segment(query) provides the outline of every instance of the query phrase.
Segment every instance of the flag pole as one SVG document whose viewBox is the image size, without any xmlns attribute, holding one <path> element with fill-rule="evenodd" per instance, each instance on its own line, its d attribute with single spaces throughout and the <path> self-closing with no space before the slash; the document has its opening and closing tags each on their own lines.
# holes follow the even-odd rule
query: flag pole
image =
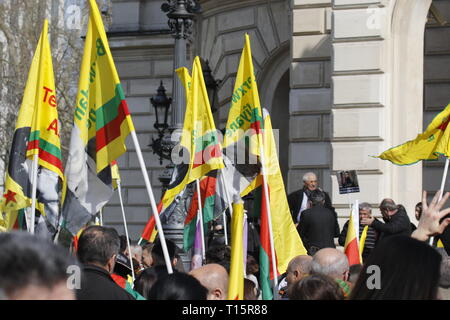
<svg viewBox="0 0 450 320">
<path fill-rule="evenodd" d="M 34 154 L 33 160 L 32 173 L 32 201 L 30 226 L 29 230 L 31 234 L 35 234 L 35 221 L 36 201 L 37 182 L 38 166 L 38 159 L 39 155 L 38 154 Z"/>
<path fill-rule="evenodd" d="M 247 261 L 248 245 L 248 218 L 247 214 L 244 213 L 243 228 L 243 259 L 244 277 L 248 276 L 247 275 L 246 266 Z"/>
<path fill-rule="evenodd" d="M 227 184 L 225 182 L 222 172 L 219 172 L 222 184 L 224 186 L 226 199 L 230 213 L 231 217 L 233 212 L 233 211 L 229 193 Z M 223 213 L 224 227 L 225 245 L 228 245 L 227 226 L 226 209 Z"/>
<path fill-rule="evenodd" d="M 447 176 L 450 159 L 446 157 L 446 163 L 445 161 L 444 171 L 441 183 L 440 189 L 440 193 L 438 202 L 442 199 L 444 191 L 444 188 Z M 432 245 L 434 240 L 434 239 L 433 235 L 429 240 L 429 245 Z"/>
<path fill-rule="evenodd" d="M 196 184 L 198 199 L 198 207 L 199 205 L 198 214 L 198 219 L 200 222 L 201 237 L 202 245 L 202 261 L 205 261 L 206 257 L 205 248 L 204 229 L 203 222 L 203 214 L 201 201 L 200 184 L 199 179 L 196 179 Z"/>
<path fill-rule="evenodd" d="M 122 214 L 124 225 L 127 243 L 131 269 L 133 282 L 132 287 L 134 286 L 135 276 L 135 275 L 132 256 L 128 230 L 125 213 L 123 204 L 121 188 L 121 181 L 122 180 L 118 179 L 116 181 L 118 189 L 118 192 L 120 203 Z"/>
<path fill-rule="evenodd" d="M 131 130 L 130 134 L 131 134 L 136 151 L 139 162 L 150 201 L 151 206 L 157 227 L 158 232 L 162 247 L 166 265 L 168 273 L 171 274 L 173 273 L 173 270 L 169 255 L 164 233 L 158 212 L 157 206 L 156 204 L 146 168 L 137 136 L 134 130 Z"/>
<path fill-rule="evenodd" d="M 274 300 L 277 296 L 278 285 L 276 261 L 276 258 L 274 244 L 273 230 L 272 227 L 271 212 L 269 199 L 269 195 L 267 181 L 267 175 L 265 165 L 265 157 L 263 145 L 260 141 L 261 168 L 263 179 L 263 192 L 264 192 L 268 218 L 268 222 L 270 239 L 270 244 L 272 260 L 272 265 L 274 281 L 273 294 L 274 292 Z"/>
</svg>

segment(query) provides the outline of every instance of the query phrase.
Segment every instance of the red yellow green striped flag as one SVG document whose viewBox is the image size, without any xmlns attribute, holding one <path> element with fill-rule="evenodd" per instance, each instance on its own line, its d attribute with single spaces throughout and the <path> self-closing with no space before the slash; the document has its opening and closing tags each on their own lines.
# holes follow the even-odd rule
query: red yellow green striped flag
<svg viewBox="0 0 450 320">
<path fill-rule="evenodd" d="M 204 81 L 199 57 L 195 57 L 192 70 L 192 78 L 186 68 L 179 68 L 176 71 L 186 90 L 186 109 L 183 130 L 180 145 L 183 151 L 183 157 L 179 161 L 173 175 L 173 181 L 165 192 L 161 201 L 158 207 L 159 214 L 162 215 L 173 206 L 174 199 L 182 193 L 187 185 L 192 182 L 203 177 L 213 170 L 223 168 L 223 163 L 221 147 L 210 108 L 209 101 Z M 147 224 L 141 237 L 141 239 L 148 241 L 155 237 L 156 233 L 155 228 L 155 219 L 152 214 Z M 189 223 L 194 216 L 187 216 L 188 221 L 185 225 Z"/>
<path fill-rule="evenodd" d="M 64 182 L 64 177 L 61 156 L 57 107 L 52 58 L 48 36 L 48 21 L 45 20 L 36 50 L 30 68 L 22 102 L 19 112 L 14 133 L 5 183 L 5 193 L 2 200 L 2 211 L 7 213 L 3 224 L 6 229 L 19 228 L 23 221 L 24 209 L 31 206 L 31 198 L 32 188 L 30 179 L 31 159 L 34 155 L 38 155 L 38 163 L 40 167 L 37 184 L 37 200 L 36 207 L 38 214 L 42 214 L 46 218 L 37 220 L 41 226 L 36 229 L 36 234 L 42 234 L 46 236 L 55 234 L 57 229 L 59 216 L 59 200 L 60 182 Z"/>
<path fill-rule="evenodd" d="M 299 255 L 306 255 L 307 252 L 293 222 L 289 212 L 290 212 L 283 180 L 279 164 L 277 148 L 274 136 L 272 130 L 272 126 L 269 113 L 264 109 L 263 135 L 266 160 L 267 181 L 272 224 L 273 237 L 276 259 L 277 272 L 275 273 L 272 266 L 272 257 L 270 247 L 270 241 L 268 225 L 268 212 L 265 203 L 264 193 L 262 189 L 262 174 L 253 180 L 250 186 L 240 194 L 243 196 L 247 195 L 251 190 L 255 189 L 255 205 L 254 210 L 261 215 L 261 222 L 260 239 L 261 243 L 260 258 L 260 283 L 264 300 L 268 300 L 272 299 L 273 295 L 270 289 L 270 280 L 277 274 L 284 273 L 290 260 Z"/>
<path fill-rule="evenodd" d="M 67 170 L 67 180 L 68 188 L 63 211 L 64 222 L 62 226 L 74 234 L 84 225 L 104 206 L 113 194 L 113 185 L 111 173 L 111 163 L 126 151 L 125 140 L 128 135 L 134 128 L 120 81 L 109 46 L 101 16 L 95 0 L 89 0 L 90 6 L 90 14 L 87 31 L 78 89 Z"/>
<path fill-rule="evenodd" d="M 32 160 L 34 155 L 38 155 L 38 164 L 58 174 L 60 178 L 64 181 L 64 176 L 62 163 L 58 117 L 57 109 L 56 96 L 52 59 L 50 48 L 47 35 L 49 22 L 45 21 L 43 31 L 43 41 L 41 51 L 42 62 L 39 66 L 38 77 L 38 89 L 36 93 L 35 108 L 33 116 L 26 156 Z"/>
</svg>

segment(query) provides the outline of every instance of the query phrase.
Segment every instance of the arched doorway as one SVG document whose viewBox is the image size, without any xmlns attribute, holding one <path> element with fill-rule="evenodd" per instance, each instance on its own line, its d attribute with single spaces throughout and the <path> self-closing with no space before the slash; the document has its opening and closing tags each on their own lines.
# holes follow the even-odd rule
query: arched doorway
<svg viewBox="0 0 450 320">
<path fill-rule="evenodd" d="M 262 108 L 266 108 L 270 114 L 275 137 L 278 143 L 278 155 L 281 170 L 286 190 L 288 185 L 289 161 L 290 128 L 289 123 L 289 102 L 290 80 L 290 71 L 289 73 L 290 62 L 289 45 L 286 44 L 273 53 L 263 66 L 262 71 L 258 76 L 259 89 L 261 104 Z"/>
</svg>

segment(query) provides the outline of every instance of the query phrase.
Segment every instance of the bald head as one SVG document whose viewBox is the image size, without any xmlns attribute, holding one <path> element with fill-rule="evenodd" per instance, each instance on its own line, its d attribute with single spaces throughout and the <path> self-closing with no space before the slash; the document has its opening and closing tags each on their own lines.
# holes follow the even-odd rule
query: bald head
<svg viewBox="0 0 450 320">
<path fill-rule="evenodd" d="M 311 264 L 311 274 L 320 274 L 325 275 L 331 277 L 335 279 L 347 280 L 349 272 L 349 265 L 348 260 L 345 254 L 338 250 L 333 248 L 325 248 L 318 251 L 313 257 Z"/>
<path fill-rule="evenodd" d="M 228 285 L 229 277 L 227 272 L 225 268 L 218 264 L 208 264 L 199 268 L 192 270 L 189 274 L 199 280 L 202 285 L 208 289 L 208 300 L 226 300 L 228 292 Z"/>
<path fill-rule="evenodd" d="M 288 287 L 289 287 L 296 282 L 300 280 L 304 277 L 310 273 L 312 257 L 307 255 L 298 255 L 289 262 L 286 273 L 287 271 L 286 279 Z"/>
</svg>

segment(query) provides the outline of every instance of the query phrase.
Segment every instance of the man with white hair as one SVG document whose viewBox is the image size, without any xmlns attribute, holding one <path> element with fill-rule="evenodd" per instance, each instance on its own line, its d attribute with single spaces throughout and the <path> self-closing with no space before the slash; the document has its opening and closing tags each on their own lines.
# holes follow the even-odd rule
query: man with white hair
<svg viewBox="0 0 450 320">
<path fill-rule="evenodd" d="M 318 186 L 318 182 L 316 174 L 312 172 L 308 172 L 304 174 L 302 179 L 303 183 L 303 188 L 292 193 L 288 197 L 288 202 L 291 212 L 292 217 L 295 224 L 297 225 L 300 219 L 300 216 L 303 211 L 311 207 L 309 199 L 311 192 L 318 189 L 325 193 L 325 202 L 324 206 L 334 212 L 335 211 L 332 205 L 329 195 L 325 192 Z"/>
<path fill-rule="evenodd" d="M 348 282 L 349 274 L 349 264 L 347 256 L 342 252 L 336 249 L 332 248 L 325 248 L 316 252 L 311 262 L 311 274 L 318 274 L 327 276 L 331 278 L 335 279 L 340 286 L 342 290 L 345 298 L 349 295 L 350 291 L 350 286 Z"/>
</svg>

